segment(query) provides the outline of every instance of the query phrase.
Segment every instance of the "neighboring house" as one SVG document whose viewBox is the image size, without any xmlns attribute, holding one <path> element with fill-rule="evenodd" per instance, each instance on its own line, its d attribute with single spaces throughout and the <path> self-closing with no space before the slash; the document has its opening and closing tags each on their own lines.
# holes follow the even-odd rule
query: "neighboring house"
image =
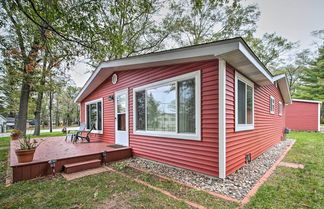
<svg viewBox="0 0 324 209">
<path fill-rule="evenodd" d="M 232 39 L 125 58 L 101 63 L 86 83 L 74 101 L 81 104 L 81 121 L 87 123 L 88 129 L 92 123 L 96 128 L 91 140 L 101 140 L 132 147 L 133 155 L 223 178 L 245 165 L 247 157 L 255 158 L 283 139 L 285 124 L 285 104 L 292 103 L 286 79 L 284 75 L 274 77 L 258 59 L 241 37 Z"/>
<path fill-rule="evenodd" d="M 7 122 L 6 118 L 1 115 L 0 116 L 0 133 L 5 133 L 6 131 L 6 122 Z"/>
<path fill-rule="evenodd" d="M 15 118 L 9 117 L 7 119 L 6 117 L 7 123 L 7 129 L 13 129 L 15 126 Z"/>
<path fill-rule="evenodd" d="M 320 113 L 322 102 L 320 101 L 308 100 L 296 99 L 292 99 L 292 104 L 287 106 L 286 109 L 286 126 L 288 129 L 302 131 L 320 131 Z"/>
</svg>

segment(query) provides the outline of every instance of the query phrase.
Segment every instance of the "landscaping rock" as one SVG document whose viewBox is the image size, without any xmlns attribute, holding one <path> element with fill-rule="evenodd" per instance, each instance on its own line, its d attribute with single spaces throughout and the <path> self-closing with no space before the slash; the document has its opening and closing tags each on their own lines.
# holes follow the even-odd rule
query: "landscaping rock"
<svg viewBox="0 0 324 209">
<path fill-rule="evenodd" d="M 213 177 L 193 171 L 180 168 L 157 162 L 141 158 L 136 158 L 125 160 L 128 165 L 137 168 L 144 169 L 156 174 L 169 177 L 169 178 L 207 190 L 223 194 L 239 200 L 243 199 L 247 194 L 259 180 L 289 146 L 292 142 L 292 140 L 285 140 L 274 146 L 251 162 L 251 163 L 244 166 L 224 179 L 220 179 L 216 177 Z"/>
</svg>

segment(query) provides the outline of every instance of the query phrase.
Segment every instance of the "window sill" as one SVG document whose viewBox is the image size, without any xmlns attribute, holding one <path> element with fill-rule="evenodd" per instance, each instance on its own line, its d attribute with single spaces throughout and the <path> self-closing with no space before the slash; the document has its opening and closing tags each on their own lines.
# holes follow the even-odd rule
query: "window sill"
<svg viewBox="0 0 324 209">
<path fill-rule="evenodd" d="M 254 125 L 246 125 L 242 126 L 236 125 L 235 128 L 235 132 L 246 131 L 250 130 L 254 130 Z"/>
<path fill-rule="evenodd" d="M 181 139 L 186 140 L 201 141 L 200 134 L 199 135 L 195 134 L 177 134 L 168 132 L 168 133 L 155 132 L 141 131 L 136 131 L 132 134 L 146 136 L 159 137 L 168 138 Z"/>
<path fill-rule="evenodd" d="M 276 113 L 273 112 L 271 112 L 269 113 L 274 115 Z"/>
</svg>

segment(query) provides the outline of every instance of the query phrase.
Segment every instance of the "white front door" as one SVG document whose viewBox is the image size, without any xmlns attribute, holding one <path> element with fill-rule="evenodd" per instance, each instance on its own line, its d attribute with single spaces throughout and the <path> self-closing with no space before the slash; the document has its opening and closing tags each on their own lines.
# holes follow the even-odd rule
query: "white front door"
<svg viewBox="0 0 324 209">
<path fill-rule="evenodd" d="M 126 89 L 121 91 L 115 92 L 115 143 L 120 145 L 129 146 L 129 142 L 128 123 L 128 90 Z"/>
</svg>

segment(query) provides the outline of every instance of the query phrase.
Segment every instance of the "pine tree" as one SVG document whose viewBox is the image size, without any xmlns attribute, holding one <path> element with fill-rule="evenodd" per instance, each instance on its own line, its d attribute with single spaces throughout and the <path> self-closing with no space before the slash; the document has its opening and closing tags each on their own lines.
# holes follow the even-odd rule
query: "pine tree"
<svg viewBox="0 0 324 209">
<path fill-rule="evenodd" d="M 301 84 L 298 88 L 298 91 L 295 97 L 297 98 L 324 101 L 324 46 L 322 46 L 319 50 L 319 56 L 315 61 L 311 67 L 306 69 L 301 77 Z"/>
</svg>

